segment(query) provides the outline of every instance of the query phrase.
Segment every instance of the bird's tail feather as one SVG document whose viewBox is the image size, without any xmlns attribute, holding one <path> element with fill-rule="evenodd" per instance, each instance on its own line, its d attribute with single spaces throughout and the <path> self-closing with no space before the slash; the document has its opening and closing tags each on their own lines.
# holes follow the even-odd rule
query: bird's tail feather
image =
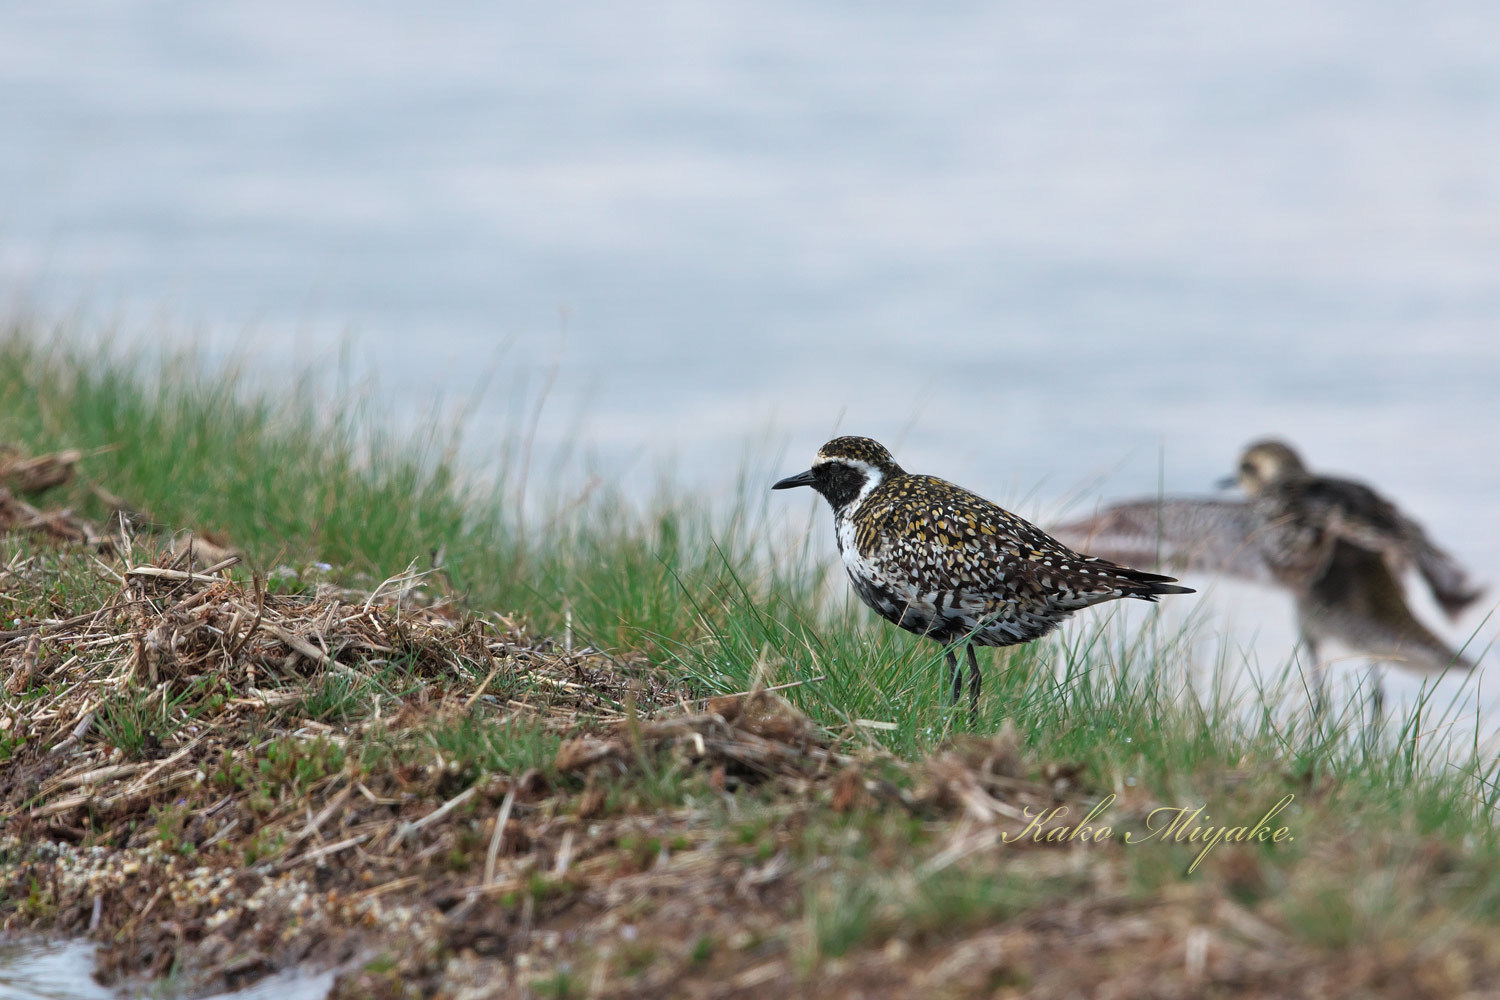
<svg viewBox="0 0 1500 1000">
<path fill-rule="evenodd" d="M 1418 567 L 1432 594 L 1448 617 L 1454 619 L 1485 592 L 1485 587 L 1475 585 L 1469 580 L 1466 572 L 1450 554 L 1428 543 L 1417 551 L 1417 561 Z"/>
<path fill-rule="evenodd" d="M 1115 572 L 1120 581 L 1125 583 L 1124 591 L 1126 596 L 1155 602 L 1160 596 L 1166 595 L 1195 593 L 1194 589 L 1178 585 L 1174 577 L 1123 567 L 1116 567 Z"/>
</svg>

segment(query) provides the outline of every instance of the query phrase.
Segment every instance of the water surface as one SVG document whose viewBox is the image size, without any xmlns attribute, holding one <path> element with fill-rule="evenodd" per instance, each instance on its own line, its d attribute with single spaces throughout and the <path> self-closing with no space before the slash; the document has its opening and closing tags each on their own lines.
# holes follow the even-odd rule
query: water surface
<svg viewBox="0 0 1500 1000">
<path fill-rule="evenodd" d="M 172 997 L 172 992 L 159 990 L 142 994 L 132 991 L 114 991 L 99 985 L 92 977 L 94 946 L 83 941 L 46 941 L 22 939 L 0 943 L 0 1000 L 115 1000 L 123 996 Z M 328 972 L 314 975 L 297 973 L 272 976 L 237 992 L 204 997 L 203 1000 L 322 1000 L 331 988 L 334 974 Z"/>
</svg>

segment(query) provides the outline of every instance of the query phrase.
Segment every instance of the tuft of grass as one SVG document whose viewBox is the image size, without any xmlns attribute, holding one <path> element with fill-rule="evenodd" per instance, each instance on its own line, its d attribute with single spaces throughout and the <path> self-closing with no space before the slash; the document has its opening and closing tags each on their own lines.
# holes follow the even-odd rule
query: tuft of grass
<svg viewBox="0 0 1500 1000">
<path fill-rule="evenodd" d="M 703 966 L 708 964 L 712 959 L 717 946 L 715 940 L 710 935 L 699 935 L 689 952 L 688 959 L 692 966 Z"/>
<path fill-rule="evenodd" d="M 1070 880 L 1060 878 L 1048 881 L 1008 871 L 996 878 L 976 878 L 961 869 L 944 869 L 934 873 L 919 875 L 902 894 L 897 905 L 897 925 L 907 938 L 918 941 L 938 940 L 1001 923 L 1044 904 L 1051 899 L 1067 897 Z"/>
<path fill-rule="evenodd" d="M 185 855 L 193 853 L 194 844 L 183 836 L 183 830 L 192 816 L 194 810 L 184 802 L 160 806 L 155 811 L 155 831 L 158 844 L 165 850 Z"/>
<path fill-rule="evenodd" d="M 542 997 L 552 1000 L 566 1000 L 583 995 L 583 991 L 577 979 L 567 971 L 557 970 L 550 976 L 533 980 L 530 985 L 532 990 Z"/>
<path fill-rule="evenodd" d="M 168 684 L 131 694 L 119 700 L 106 701 L 99 708 L 95 723 L 98 738 L 122 751 L 128 758 L 135 759 L 150 755 L 164 742 L 171 739 L 201 711 L 208 706 L 200 702 L 207 682 L 196 681 L 170 694 Z M 222 696 L 216 696 L 222 705 Z"/>
<path fill-rule="evenodd" d="M 404 748 L 405 755 L 430 757 L 434 748 L 462 781 L 472 782 L 482 775 L 491 773 L 518 775 L 533 769 L 550 776 L 563 736 L 547 728 L 539 719 L 522 716 L 499 722 L 470 716 L 462 716 L 431 725 L 422 732 L 420 743 Z"/>
<path fill-rule="evenodd" d="M 308 719 L 332 723 L 342 722 L 368 714 L 365 710 L 371 703 L 377 692 L 373 684 L 362 677 L 333 671 L 324 671 L 318 680 L 317 686 L 295 705 L 295 712 Z"/>
<path fill-rule="evenodd" d="M 869 943 L 873 939 L 877 913 L 882 898 L 876 887 L 868 880 L 840 875 L 833 878 L 828 884 L 809 890 L 804 903 L 805 936 L 802 945 L 808 949 L 802 960 L 805 968 L 811 970 L 822 960 L 841 957 L 856 947 Z"/>
<path fill-rule="evenodd" d="M 303 740 L 289 736 L 277 739 L 267 746 L 256 765 L 262 793 L 272 802 L 295 800 L 313 786 L 340 772 L 343 768 L 345 755 L 342 746 L 326 739 Z"/>
</svg>

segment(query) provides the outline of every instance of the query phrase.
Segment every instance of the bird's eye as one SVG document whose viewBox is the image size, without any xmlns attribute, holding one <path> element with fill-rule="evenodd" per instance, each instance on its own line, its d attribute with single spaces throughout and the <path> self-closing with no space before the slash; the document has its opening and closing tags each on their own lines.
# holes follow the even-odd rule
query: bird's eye
<svg viewBox="0 0 1500 1000">
<path fill-rule="evenodd" d="M 1252 463 L 1248 462 L 1241 463 L 1240 470 L 1242 474 L 1249 475 L 1253 475 L 1255 472 L 1255 468 Z"/>
</svg>

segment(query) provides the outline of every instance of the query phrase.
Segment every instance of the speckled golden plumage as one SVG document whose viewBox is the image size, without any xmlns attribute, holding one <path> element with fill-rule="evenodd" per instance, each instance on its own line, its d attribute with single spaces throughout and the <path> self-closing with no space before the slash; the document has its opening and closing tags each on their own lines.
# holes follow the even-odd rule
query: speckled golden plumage
<svg viewBox="0 0 1500 1000">
<path fill-rule="evenodd" d="M 822 446 L 811 470 L 776 483 L 774 489 L 810 485 L 826 498 L 834 511 L 836 535 L 849 578 L 864 602 L 896 625 L 944 643 L 969 640 L 971 712 L 978 699 L 979 675 L 971 644 L 1001 646 L 1036 640 L 1076 610 L 1124 596 L 1153 601 L 1163 594 L 1191 593 L 1165 576 L 1133 570 L 1102 559 L 1080 555 L 1025 520 L 959 486 L 934 477 L 906 473 L 879 443 L 863 437 L 840 437 Z M 949 651 L 955 699 L 959 690 L 956 657 Z"/>
</svg>

